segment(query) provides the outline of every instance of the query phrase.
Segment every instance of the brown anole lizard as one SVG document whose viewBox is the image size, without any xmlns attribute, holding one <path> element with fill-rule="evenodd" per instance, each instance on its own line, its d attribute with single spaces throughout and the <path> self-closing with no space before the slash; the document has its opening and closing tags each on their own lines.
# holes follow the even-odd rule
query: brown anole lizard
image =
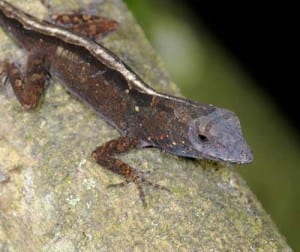
<svg viewBox="0 0 300 252">
<path fill-rule="evenodd" d="M 253 159 L 253 155 L 242 134 L 239 120 L 235 114 L 228 110 L 157 92 L 148 85 L 116 55 L 93 40 L 117 29 L 118 23 L 112 20 L 96 16 L 75 13 L 53 15 L 50 22 L 40 20 L 23 12 L 5 1 L 0 0 L 0 23 L 3 28 L 16 39 L 19 44 L 28 51 L 26 70 L 23 74 L 17 67 L 15 63 L 7 60 L 2 63 L 4 71 L 7 76 L 20 103 L 27 111 L 36 107 L 44 90 L 45 84 L 51 76 L 56 76 L 69 91 L 91 107 L 109 124 L 118 130 L 121 136 L 106 143 L 95 149 L 92 155 L 98 164 L 124 177 L 125 181 L 121 185 L 131 182 L 135 183 L 144 205 L 146 205 L 142 185 L 147 184 L 157 187 L 162 187 L 144 178 L 139 171 L 114 156 L 125 153 L 134 148 L 154 147 L 179 156 L 235 163 L 250 163 Z"/>
</svg>

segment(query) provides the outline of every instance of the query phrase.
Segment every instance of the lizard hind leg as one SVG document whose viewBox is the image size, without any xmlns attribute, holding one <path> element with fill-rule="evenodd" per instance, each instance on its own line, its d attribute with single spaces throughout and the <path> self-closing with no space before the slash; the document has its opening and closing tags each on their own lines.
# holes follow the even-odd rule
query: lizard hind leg
<svg viewBox="0 0 300 252">
<path fill-rule="evenodd" d="M 112 32 L 118 29 L 119 24 L 117 21 L 107 18 L 99 16 L 93 15 L 88 14 L 77 11 L 74 11 L 66 13 L 57 13 L 49 15 L 50 22 L 62 27 L 79 35 L 86 37 L 96 41 L 100 40 Z"/>
<path fill-rule="evenodd" d="M 108 185 L 108 187 L 115 187 L 124 186 L 129 183 L 133 182 L 136 186 L 139 192 L 139 195 L 144 207 L 147 206 L 145 198 L 145 194 L 143 189 L 143 185 L 149 185 L 155 188 L 164 190 L 169 191 L 166 187 L 154 183 L 144 178 L 143 173 L 135 169 L 124 162 L 114 157 L 115 155 L 127 152 L 131 149 L 135 148 L 139 145 L 139 141 L 136 139 L 128 137 L 120 137 L 120 138 L 112 140 L 104 144 L 96 149 L 92 154 L 93 158 L 102 166 L 107 169 L 124 177 L 125 181 L 121 183 Z"/>
</svg>

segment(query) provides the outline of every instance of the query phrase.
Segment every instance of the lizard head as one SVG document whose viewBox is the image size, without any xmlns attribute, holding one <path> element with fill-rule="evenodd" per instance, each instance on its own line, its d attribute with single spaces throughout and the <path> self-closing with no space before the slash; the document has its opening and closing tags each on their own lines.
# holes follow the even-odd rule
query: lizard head
<svg viewBox="0 0 300 252">
<path fill-rule="evenodd" d="M 253 156 L 251 151 L 242 134 L 240 123 L 238 117 L 232 112 L 228 110 L 220 108 L 216 108 L 212 112 L 202 116 L 200 116 L 191 120 L 188 125 L 188 139 L 189 139 L 192 156 L 196 158 L 202 158 L 219 161 L 223 161 L 233 163 L 249 163 L 253 161 Z"/>
</svg>

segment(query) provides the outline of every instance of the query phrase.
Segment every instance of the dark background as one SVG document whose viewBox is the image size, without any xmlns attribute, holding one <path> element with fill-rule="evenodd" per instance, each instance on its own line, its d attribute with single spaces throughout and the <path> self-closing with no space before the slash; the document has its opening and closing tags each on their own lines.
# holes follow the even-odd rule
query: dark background
<svg viewBox="0 0 300 252">
<path fill-rule="evenodd" d="M 276 105 L 285 116 L 294 126 L 299 131 L 300 127 L 299 98 L 299 80 L 293 79 L 294 72 L 292 69 L 292 65 L 298 64 L 295 56 L 296 50 L 295 41 L 293 37 L 297 30 L 293 25 L 296 26 L 292 21 L 293 17 L 293 6 L 288 2 L 279 2 L 273 1 L 269 3 L 262 1 L 238 1 L 234 2 L 226 1 L 193 1 L 188 2 L 180 1 L 194 14 L 195 20 L 204 23 L 209 29 L 228 50 L 239 60 L 242 67 L 249 72 L 250 76 L 255 79 L 255 83 L 267 93 L 272 98 Z M 295 61 L 292 60 L 293 56 Z"/>
</svg>

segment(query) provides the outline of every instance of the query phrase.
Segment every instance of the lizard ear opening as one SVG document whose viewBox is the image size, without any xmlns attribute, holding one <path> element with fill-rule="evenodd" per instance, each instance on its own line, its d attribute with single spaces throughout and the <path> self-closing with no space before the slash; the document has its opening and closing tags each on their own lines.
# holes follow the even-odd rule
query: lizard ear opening
<svg viewBox="0 0 300 252">
<path fill-rule="evenodd" d="M 200 124 L 200 122 L 199 118 L 192 120 L 189 124 L 189 131 L 188 135 L 190 143 L 194 146 L 197 151 L 202 150 L 203 148 L 203 144 L 208 142 L 209 140 L 207 135 L 202 133 L 200 129 L 201 128 L 199 124 Z"/>
<path fill-rule="evenodd" d="M 200 133 L 198 135 L 198 139 L 202 142 L 208 142 L 209 141 L 207 137 L 204 135 Z"/>
</svg>

